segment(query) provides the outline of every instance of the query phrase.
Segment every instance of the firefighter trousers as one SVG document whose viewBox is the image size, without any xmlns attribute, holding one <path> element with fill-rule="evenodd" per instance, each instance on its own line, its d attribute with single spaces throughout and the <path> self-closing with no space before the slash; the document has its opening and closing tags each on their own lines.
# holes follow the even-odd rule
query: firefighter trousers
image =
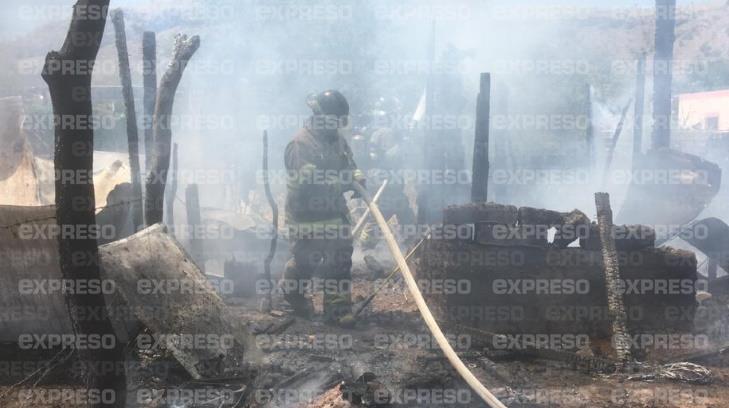
<svg viewBox="0 0 729 408">
<path fill-rule="evenodd" d="M 291 241 L 291 251 L 293 256 L 286 265 L 283 282 L 284 299 L 300 314 L 310 314 L 310 304 L 306 297 L 306 292 L 319 290 L 323 290 L 323 310 L 325 320 L 336 320 L 351 312 L 351 275 L 353 243 L 351 238 L 322 239 L 297 237 Z"/>
</svg>

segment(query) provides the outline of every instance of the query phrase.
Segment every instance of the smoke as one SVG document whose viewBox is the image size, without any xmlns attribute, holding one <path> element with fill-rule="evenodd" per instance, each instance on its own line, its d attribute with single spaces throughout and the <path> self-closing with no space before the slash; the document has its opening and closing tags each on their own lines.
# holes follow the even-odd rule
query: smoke
<svg viewBox="0 0 729 408">
<path fill-rule="evenodd" d="M 304 100 L 309 94 L 326 89 L 340 89 L 350 101 L 355 125 L 379 96 L 396 96 L 402 104 L 401 117 L 411 117 L 430 77 L 445 89 L 456 129 L 449 129 L 454 144 L 462 144 L 462 167 L 470 171 L 476 94 L 480 72 L 492 73 L 492 117 L 491 152 L 492 176 L 504 176 L 517 184 L 492 181 L 493 200 L 563 210 L 592 207 L 592 193 L 601 187 L 599 170 L 583 183 L 583 175 L 590 167 L 586 136 L 586 85 L 595 88 L 593 127 L 598 160 L 617 122 L 620 110 L 634 90 L 633 64 L 639 55 L 652 48 L 652 0 L 596 1 L 516 2 L 344 0 L 289 1 L 177 0 L 173 1 L 111 0 L 112 7 L 125 9 L 134 86 L 141 86 L 141 32 L 148 29 L 158 32 L 159 76 L 170 57 L 174 35 L 179 32 L 200 36 L 203 44 L 185 72 L 175 104 L 174 141 L 180 144 L 180 167 L 193 175 L 180 183 L 200 183 L 202 207 L 236 207 L 235 202 L 261 187 L 256 177 L 262 159 L 261 133 L 269 130 L 271 169 L 282 169 L 282 149 L 309 114 Z M 30 58 L 40 62 L 48 50 L 59 48 L 70 16 L 70 0 L 45 0 L 32 3 L 11 2 L 5 30 L 8 38 L 3 47 L 23 48 L 11 39 L 48 31 L 48 38 L 39 36 L 31 51 L 11 53 L 11 65 Z M 107 29 L 93 83 L 100 85 L 118 85 L 112 30 Z M 624 168 L 632 127 L 632 108 L 616 151 L 614 167 Z M 35 70 L 20 75 L 39 88 L 45 87 Z M 679 7 L 690 12 L 708 2 L 680 0 Z M 529 172 L 524 180 L 512 180 L 519 169 Z M 546 184 L 534 184 L 529 178 L 547 177 Z M 578 179 L 553 185 L 554 177 Z M 422 163 L 403 161 L 403 167 L 416 168 Z M 279 182 L 273 189 L 281 195 L 285 186 Z"/>
</svg>

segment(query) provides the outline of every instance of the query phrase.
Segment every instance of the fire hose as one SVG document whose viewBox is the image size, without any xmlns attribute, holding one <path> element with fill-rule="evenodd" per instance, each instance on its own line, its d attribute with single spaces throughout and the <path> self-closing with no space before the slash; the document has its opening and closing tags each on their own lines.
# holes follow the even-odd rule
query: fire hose
<svg viewBox="0 0 729 408">
<path fill-rule="evenodd" d="M 358 238 L 366 222 L 371 211 L 368 207 L 355 226 L 352 231 L 352 235 L 354 238 Z M 388 183 L 388 179 L 385 179 L 380 187 L 372 199 L 372 203 L 377 203 L 380 196 L 386 187 Z"/>
<path fill-rule="evenodd" d="M 411 294 L 416 303 L 418 309 L 428 328 L 446 357 L 452 366 L 469 386 L 492 408 L 506 408 L 470 371 L 464 364 L 450 345 L 431 312 L 422 295 L 407 263 L 395 239 L 393 234 L 376 203 L 373 203 L 366 190 L 358 183 L 353 183 L 355 189 L 366 203 L 382 232 L 391 253 L 395 259 Z"/>
</svg>

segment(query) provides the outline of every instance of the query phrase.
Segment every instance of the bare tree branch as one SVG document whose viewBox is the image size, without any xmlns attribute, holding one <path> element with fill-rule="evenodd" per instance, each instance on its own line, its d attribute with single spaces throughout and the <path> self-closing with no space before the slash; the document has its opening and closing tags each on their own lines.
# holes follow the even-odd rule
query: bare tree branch
<svg viewBox="0 0 729 408">
<path fill-rule="evenodd" d="M 164 195 L 165 185 L 170 161 L 171 139 L 172 134 L 170 126 L 175 93 L 187 64 L 199 47 L 201 41 L 197 35 L 189 38 L 185 35 L 177 35 L 174 56 L 159 85 L 153 122 L 155 146 L 153 164 L 147 176 L 147 195 L 145 199 L 145 222 L 149 225 L 162 222 L 163 217 Z"/>
</svg>

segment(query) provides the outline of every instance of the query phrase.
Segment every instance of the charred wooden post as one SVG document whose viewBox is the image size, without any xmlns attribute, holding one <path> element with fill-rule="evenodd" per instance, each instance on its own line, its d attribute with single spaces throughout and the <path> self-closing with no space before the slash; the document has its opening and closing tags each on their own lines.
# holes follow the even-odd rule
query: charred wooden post
<svg viewBox="0 0 729 408">
<path fill-rule="evenodd" d="M 178 164 L 178 143 L 173 143 L 172 160 L 171 164 L 172 168 L 170 173 L 169 188 L 165 192 L 165 211 L 164 216 L 166 220 L 165 224 L 172 227 L 170 230 L 174 233 L 174 204 L 176 197 L 178 180 L 177 182 Z"/>
<path fill-rule="evenodd" d="M 643 120 L 643 113 L 645 101 L 645 55 L 642 55 L 637 64 L 637 71 L 634 112 L 633 133 L 633 164 L 637 161 L 642 153 Z"/>
<path fill-rule="evenodd" d="M 131 77 L 123 11 L 119 9 L 111 11 L 111 17 L 115 31 L 116 43 L 119 65 L 119 71 L 126 116 L 126 127 L 128 143 L 129 161 L 133 197 L 131 201 L 130 208 L 135 231 L 139 230 L 141 226 L 143 226 L 141 177 L 140 173 L 139 152 L 139 143 L 137 121 Z"/>
<path fill-rule="evenodd" d="M 268 157 L 268 136 L 267 131 L 263 132 L 263 179 L 266 196 L 272 211 L 272 233 L 269 252 L 264 262 L 264 277 L 273 289 L 271 274 L 271 264 L 276 252 L 278 236 L 279 214 L 278 206 L 273 195 L 270 187 Z M 262 309 L 266 311 L 270 311 L 272 306 L 272 289 L 266 293 L 266 297 Z"/>
<path fill-rule="evenodd" d="M 598 226 L 607 292 L 608 306 L 608 311 L 612 320 L 613 343 L 618 359 L 623 362 L 627 362 L 631 355 L 629 335 L 627 329 L 627 318 L 622 295 L 620 291 L 620 278 L 619 265 L 613 230 L 613 218 L 608 193 L 595 193 L 595 200 L 597 211 Z"/>
<path fill-rule="evenodd" d="M 143 33 L 143 85 L 144 89 L 143 104 L 144 110 L 143 121 L 144 135 L 145 157 L 145 173 L 148 173 L 152 167 L 154 146 L 153 123 L 153 118 L 156 101 L 157 91 L 156 58 L 156 33 L 147 31 Z"/>
<path fill-rule="evenodd" d="M 489 168 L 489 139 L 490 105 L 490 95 L 491 81 L 489 73 L 481 73 L 480 80 L 480 90 L 477 99 L 476 114 L 475 133 L 472 170 L 471 202 L 487 202 Z"/>
<path fill-rule="evenodd" d="M 670 147 L 671 113 L 671 101 L 672 71 L 673 50 L 675 38 L 675 16 L 676 0 L 656 0 L 655 54 L 653 65 L 653 123 L 652 148 L 665 148 Z"/>
<path fill-rule="evenodd" d="M 189 184 L 186 188 L 185 194 L 187 223 L 187 230 L 189 231 L 190 235 L 189 239 L 191 254 L 193 258 L 198 264 L 201 270 L 204 271 L 204 257 L 202 241 L 198 235 L 199 226 L 202 224 L 199 197 L 199 192 L 197 184 Z"/>
<path fill-rule="evenodd" d="M 94 133 L 92 127 L 77 127 L 62 118 L 82 118 L 91 121 L 92 111 L 91 88 L 92 68 L 99 50 L 105 27 L 109 4 L 109 0 L 78 0 L 73 9 L 73 15 L 66 39 L 60 51 L 52 51 L 47 54 L 41 77 L 48 83 L 55 118 L 61 118 L 54 123 L 55 143 L 55 156 L 54 165 L 56 174 L 65 174 L 70 171 L 80 177 L 87 177 L 93 173 Z M 123 345 L 119 343 L 110 320 L 104 293 L 67 293 L 65 298 L 75 336 L 95 335 L 114 338 L 116 347 L 78 349 L 80 359 L 91 368 L 102 362 L 123 365 L 124 358 Z M 65 234 L 59 234 L 59 247 L 60 267 L 63 278 L 78 284 L 101 284 L 98 243 L 93 234 L 83 234 L 78 230 L 70 238 Z M 96 224 L 94 188 L 93 183 L 69 181 L 58 176 L 55 181 L 56 222 L 64 231 L 69 227 L 91 228 Z M 103 373 L 89 368 L 86 374 L 86 387 L 91 390 L 111 390 L 115 393 L 113 401 L 105 399 L 90 405 L 94 407 L 125 406 L 126 392 L 125 373 L 112 370 Z M 95 318 L 88 318 L 91 310 L 98 311 Z"/>
<path fill-rule="evenodd" d="M 171 117 L 175 94 L 183 73 L 189 61 L 199 47 L 201 41 L 197 35 L 189 38 L 185 35 L 177 35 L 174 55 L 167 70 L 160 81 L 153 120 L 154 136 L 154 158 L 152 166 L 147 176 L 146 188 L 147 194 L 145 198 L 145 220 L 148 225 L 162 222 L 163 217 L 164 195 L 165 185 L 169 168 L 171 144 Z"/>
</svg>

